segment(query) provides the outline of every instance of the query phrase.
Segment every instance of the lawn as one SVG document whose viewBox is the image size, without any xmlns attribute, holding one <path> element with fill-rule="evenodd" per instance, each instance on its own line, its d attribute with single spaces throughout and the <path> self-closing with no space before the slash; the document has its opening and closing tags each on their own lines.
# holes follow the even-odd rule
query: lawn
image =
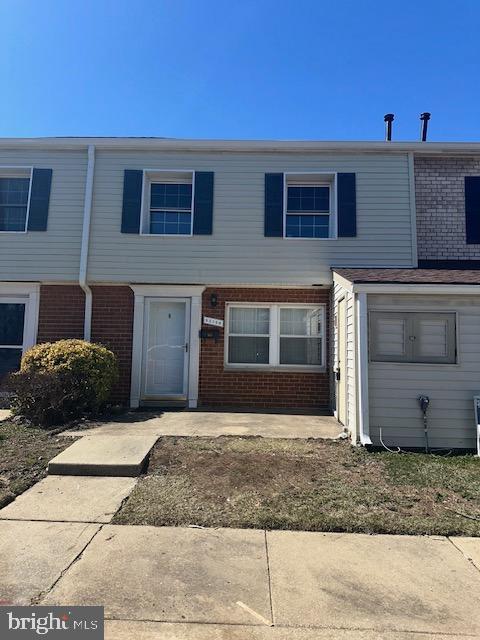
<svg viewBox="0 0 480 640">
<path fill-rule="evenodd" d="M 50 459 L 72 444 L 73 439 L 52 435 L 47 431 L 30 427 L 23 426 L 12 421 L 7 420 L 0 422 L 0 508 L 10 502 L 17 496 L 46 475 L 46 468 Z"/>
<path fill-rule="evenodd" d="M 204 438 L 192 437 L 162 437 L 152 451 L 148 470 L 114 519 L 115 524 L 227 527 L 380 533 L 461 535 L 480 536 L 480 460 L 471 455 L 444 457 L 420 454 L 369 453 L 364 449 L 352 447 L 346 442 L 235 437 Z"/>
</svg>

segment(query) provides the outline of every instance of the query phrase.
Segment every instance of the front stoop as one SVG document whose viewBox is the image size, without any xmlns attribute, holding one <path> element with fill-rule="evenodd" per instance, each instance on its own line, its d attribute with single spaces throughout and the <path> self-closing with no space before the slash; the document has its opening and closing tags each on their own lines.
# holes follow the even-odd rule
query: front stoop
<svg viewBox="0 0 480 640">
<path fill-rule="evenodd" d="M 50 461 L 48 467 L 48 474 L 53 475 L 99 476 L 133 477 L 140 475 L 146 467 L 149 454 L 157 439 L 157 435 L 149 436 L 106 436 L 97 435 L 83 437 Z"/>
</svg>

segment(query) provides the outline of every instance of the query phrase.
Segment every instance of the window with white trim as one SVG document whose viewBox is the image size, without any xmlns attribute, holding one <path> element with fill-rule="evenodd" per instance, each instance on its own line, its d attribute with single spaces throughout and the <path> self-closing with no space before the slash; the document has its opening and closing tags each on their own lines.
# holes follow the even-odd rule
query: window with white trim
<svg viewBox="0 0 480 640">
<path fill-rule="evenodd" d="M 335 176 L 330 174 L 286 174 L 285 179 L 285 211 L 284 234 L 286 238 L 327 238 L 335 236 L 334 196 L 335 184 Z"/>
<path fill-rule="evenodd" d="M 14 168 L 9 169 L 0 169 L 0 231 L 5 232 L 25 232 L 27 227 L 28 213 L 30 195 L 31 175 L 31 169 Z"/>
<path fill-rule="evenodd" d="M 193 229 L 193 172 L 159 171 L 145 171 L 142 233 L 156 235 L 176 235 L 191 236 Z"/>
<path fill-rule="evenodd" d="M 0 380 L 8 373 L 18 370 L 23 351 L 26 302 L 15 299 L 0 298 Z"/>
<path fill-rule="evenodd" d="M 227 305 L 226 356 L 226 364 L 234 366 L 258 366 L 315 368 L 325 366 L 325 306 L 276 304 L 238 305 L 232 303 Z"/>
<path fill-rule="evenodd" d="M 435 364 L 456 364 L 456 313 L 407 312 L 371 311 L 370 316 L 370 360 L 380 362 L 430 363 Z"/>
</svg>

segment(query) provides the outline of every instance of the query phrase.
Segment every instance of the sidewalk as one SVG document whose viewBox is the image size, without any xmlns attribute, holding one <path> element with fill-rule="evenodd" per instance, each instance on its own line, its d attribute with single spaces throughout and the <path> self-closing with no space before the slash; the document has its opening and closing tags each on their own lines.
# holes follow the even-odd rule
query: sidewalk
<svg viewBox="0 0 480 640">
<path fill-rule="evenodd" d="M 8 602 L 76 605 L 101 604 L 105 606 L 106 638 L 148 640 L 159 638 L 167 640 L 272 639 L 312 640 L 318 638 L 373 639 L 432 638 L 480 637 L 480 539 L 396 536 L 223 529 L 180 528 L 48 522 L 0 521 L 0 599 Z"/>
<path fill-rule="evenodd" d="M 107 640 L 360 640 L 410 640 L 480 638 L 480 538 L 458 538 L 277 531 L 109 525 L 111 518 L 135 485 L 135 477 L 51 476 L 41 481 L 0 511 L 0 602 L 7 604 L 104 605 Z M 165 421 L 147 418 L 139 423 L 112 423 L 90 431 L 69 450 L 75 464 L 136 465 L 166 426 Z M 183 427 L 196 431 L 198 422 L 189 416 L 190 424 Z M 136 439 L 143 441 L 139 453 Z"/>
</svg>

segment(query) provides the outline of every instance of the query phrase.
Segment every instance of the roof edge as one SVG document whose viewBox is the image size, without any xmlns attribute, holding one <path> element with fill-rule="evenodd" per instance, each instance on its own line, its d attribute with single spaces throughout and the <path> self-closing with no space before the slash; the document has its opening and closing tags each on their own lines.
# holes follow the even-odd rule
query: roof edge
<svg viewBox="0 0 480 640">
<path fill-rule="evenodd" d="M 40 137 L 36 138 L 0 138 L 0 147 L 5 149 L 12 148 L 84 149 L 93 144 L 100 149 L 123 149 L 205 151 L 270 152 L 317 152 L 336 151 L 364 153 L 402 153 L 411 152 L 424 155 L 449 154 L 480 154 L 480 142 L 398 142 L 376 141 L 310 141 L 280 140 L 228 140 L 122 137 Z"/>
</svg>

